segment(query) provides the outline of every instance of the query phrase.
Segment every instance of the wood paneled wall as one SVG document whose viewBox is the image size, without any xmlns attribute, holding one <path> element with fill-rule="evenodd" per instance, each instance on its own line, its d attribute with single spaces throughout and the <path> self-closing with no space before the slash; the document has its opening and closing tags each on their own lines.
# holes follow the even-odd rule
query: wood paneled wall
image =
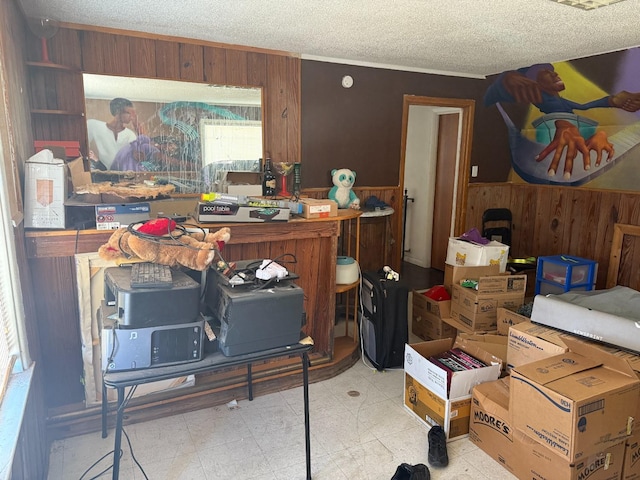
<svg viewBox="0 0 640 480">
<path fill-rule="evenodd" d="M 386 265 L 390 265 L 395 271 L 400 271 L 400 250 L 398 246 L 401 241 L 402 223 L 401 209 L 403 200 L 399 187 L 354 187 L 353 191 L 358 196 L 362 207 L 369 197 L 374 196 L 383 201 L 394 209 L 394 213 L 387 217 L 361 218 L 360 249 L 360 266 L 362 270 L 369 270 L 376 271 Z M 304 194 L 314 198 L 328 198 L 329 188 L 304 189 Z"/>
<path fill-rule="evenodd" d="M 300 161 L 300 59 L 289 54 L 248 48 L 243 49 L 183 39 L 155 36 L 144 36 L 129 32 L 85 30 L 70 27 L 61 29 L 49 42 L 49 55 L 52 62 L 68 67 L 69 70 L 31 66 L 31 107 L 37 110 L 63 110 L 76 114 L 35 114 L 33 118 L 35 140 L 80 140 L 83 154 L 87 154 L 83 91 L 81 72 L 101 74 L 166 79 L 239 86 L 257 86 L 263 88 L 264 142 L 265 150 L 271 157 L 289 161 Z M 34 36 L 29 36 L 29 61 L 36 62 L 41 58 L 40 43 Z"/>
<path fill-rule="evenodd" d="M 488 208 L 507 207 L 513 212 L 513 226 L 511 255 L 516 258 L 528 256 L 543 256 L 561 254 L 569 254 L 598 261 L 597 289 L 605 288 L 615 222 L 640 226 L 640 193 L 551 186 L 505 183 L 501 184 L 473 184 L 469 186 L 466 231 L 472 227 L 481 228 L 482 213 Z"/>
</svg>

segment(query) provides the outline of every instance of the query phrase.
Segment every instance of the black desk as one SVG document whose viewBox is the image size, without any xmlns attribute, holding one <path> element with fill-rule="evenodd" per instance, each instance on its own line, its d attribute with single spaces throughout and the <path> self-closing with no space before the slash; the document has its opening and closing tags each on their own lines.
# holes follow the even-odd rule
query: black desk
<svg viewBox="0 0 640 480">
<path fill-rule="evenodd" d="M 113 470 L 112 479 L 119 479 L 119 468 L 122 431 L 124 411 L 126 407 L 125 398 L 125 388 L 156 381 L 170 379 L 195 374 L 210 372 L 232 366 L 247 365 L 247 377 L 249 396 L 249 401 L 253 399 L 251 369 L 251 363 L 291 355 L 300 355 L 302 360 L 305 426 L 306 464 L 307 480 L 311 480 L 308 376 L 308 353 L 314 345 L 298 344 L 248 354 L 228 357 L 219 352 L 207 355 L 203 360 L 196 362 L 170 366 L 128 371 L 106 373 L 104 376 L 102 402 L 102 437 L 107 438 L 107 411 L 108 405 L 106 391 L 107 387 L 117 389 L 117 410 L 115 432 Z"/>
</svg>

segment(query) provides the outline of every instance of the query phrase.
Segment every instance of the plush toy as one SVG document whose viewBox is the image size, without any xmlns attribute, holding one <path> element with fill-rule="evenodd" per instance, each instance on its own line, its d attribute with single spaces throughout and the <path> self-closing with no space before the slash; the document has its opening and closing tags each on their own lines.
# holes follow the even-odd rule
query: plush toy
<svg viewBox="0 0 640 480">
<path fill-rule="evenodd" d="M 334 169 L 331 171 L 332 179 L 334 185 L 329 192 L 328 198 L 337 202 L 339 208 L 345 208 L 360 209 L 360 200 L 352 190 L 352 187 L 355 181 L 356 172 L 345 168 L 340 169 Z"/>
<path fill-rule="evenodd" d="M 160 219 L 147 222 L 134 228 L 122 227 L 113 232 L 107 243 L 101 246 L 98 251 L 100 257 L 106 260 L 128 259 L 135 256 L 144 261 L 173 266 L 181 265 L 193 270 L 203 271 L 208 268 L 215 259 L 216 252 L 222 249 L 224 245 L 230 238 L 230 230 L 227 226 L 211 233 L 197 232 L 188 232 L 181 227 L 176 227 L 175 222 L 168 219 Z"/>
</svg>

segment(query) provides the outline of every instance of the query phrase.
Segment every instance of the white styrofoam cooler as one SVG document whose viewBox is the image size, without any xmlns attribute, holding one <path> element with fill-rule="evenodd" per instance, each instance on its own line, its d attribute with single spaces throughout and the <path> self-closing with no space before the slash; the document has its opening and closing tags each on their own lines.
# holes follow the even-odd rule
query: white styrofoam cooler
<svg viewBox="0 0 640 480">
<path fill-rule="evenodd" d="M 496 264 L 500 265 L 500 272 L 505 272 L 509 253 L 509 246 L 496 241 L 492 241 L 485 245 L 459 239 L 454 237 L 449 238 L 446 260 L 446 263 L 453 266 L 486 266 Z"/>
</svg>

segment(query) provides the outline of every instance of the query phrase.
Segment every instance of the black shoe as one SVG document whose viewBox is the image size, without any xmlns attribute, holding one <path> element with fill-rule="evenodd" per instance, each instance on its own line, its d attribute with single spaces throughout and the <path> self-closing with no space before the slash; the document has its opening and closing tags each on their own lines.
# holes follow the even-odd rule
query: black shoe
<svg viewBox="0 0 640 480">
<path fill-rule="evenodd" d="M 431 466 L 438 467 L 446 467 L 448 464 L 448 457 L 445 432 L 440 426 L 436 425 L 431 428 L 428 433 L 429 448 L 428 453 L 428 462 Z"/>
<path fill-rule="evenodd" d="M 427 466 L 423 464 L 417 464 L 414 466 L 404 463 L 398 466 L 394 475 L 391 480 L 430 480 L 430 473 Z"/>
</svg>

